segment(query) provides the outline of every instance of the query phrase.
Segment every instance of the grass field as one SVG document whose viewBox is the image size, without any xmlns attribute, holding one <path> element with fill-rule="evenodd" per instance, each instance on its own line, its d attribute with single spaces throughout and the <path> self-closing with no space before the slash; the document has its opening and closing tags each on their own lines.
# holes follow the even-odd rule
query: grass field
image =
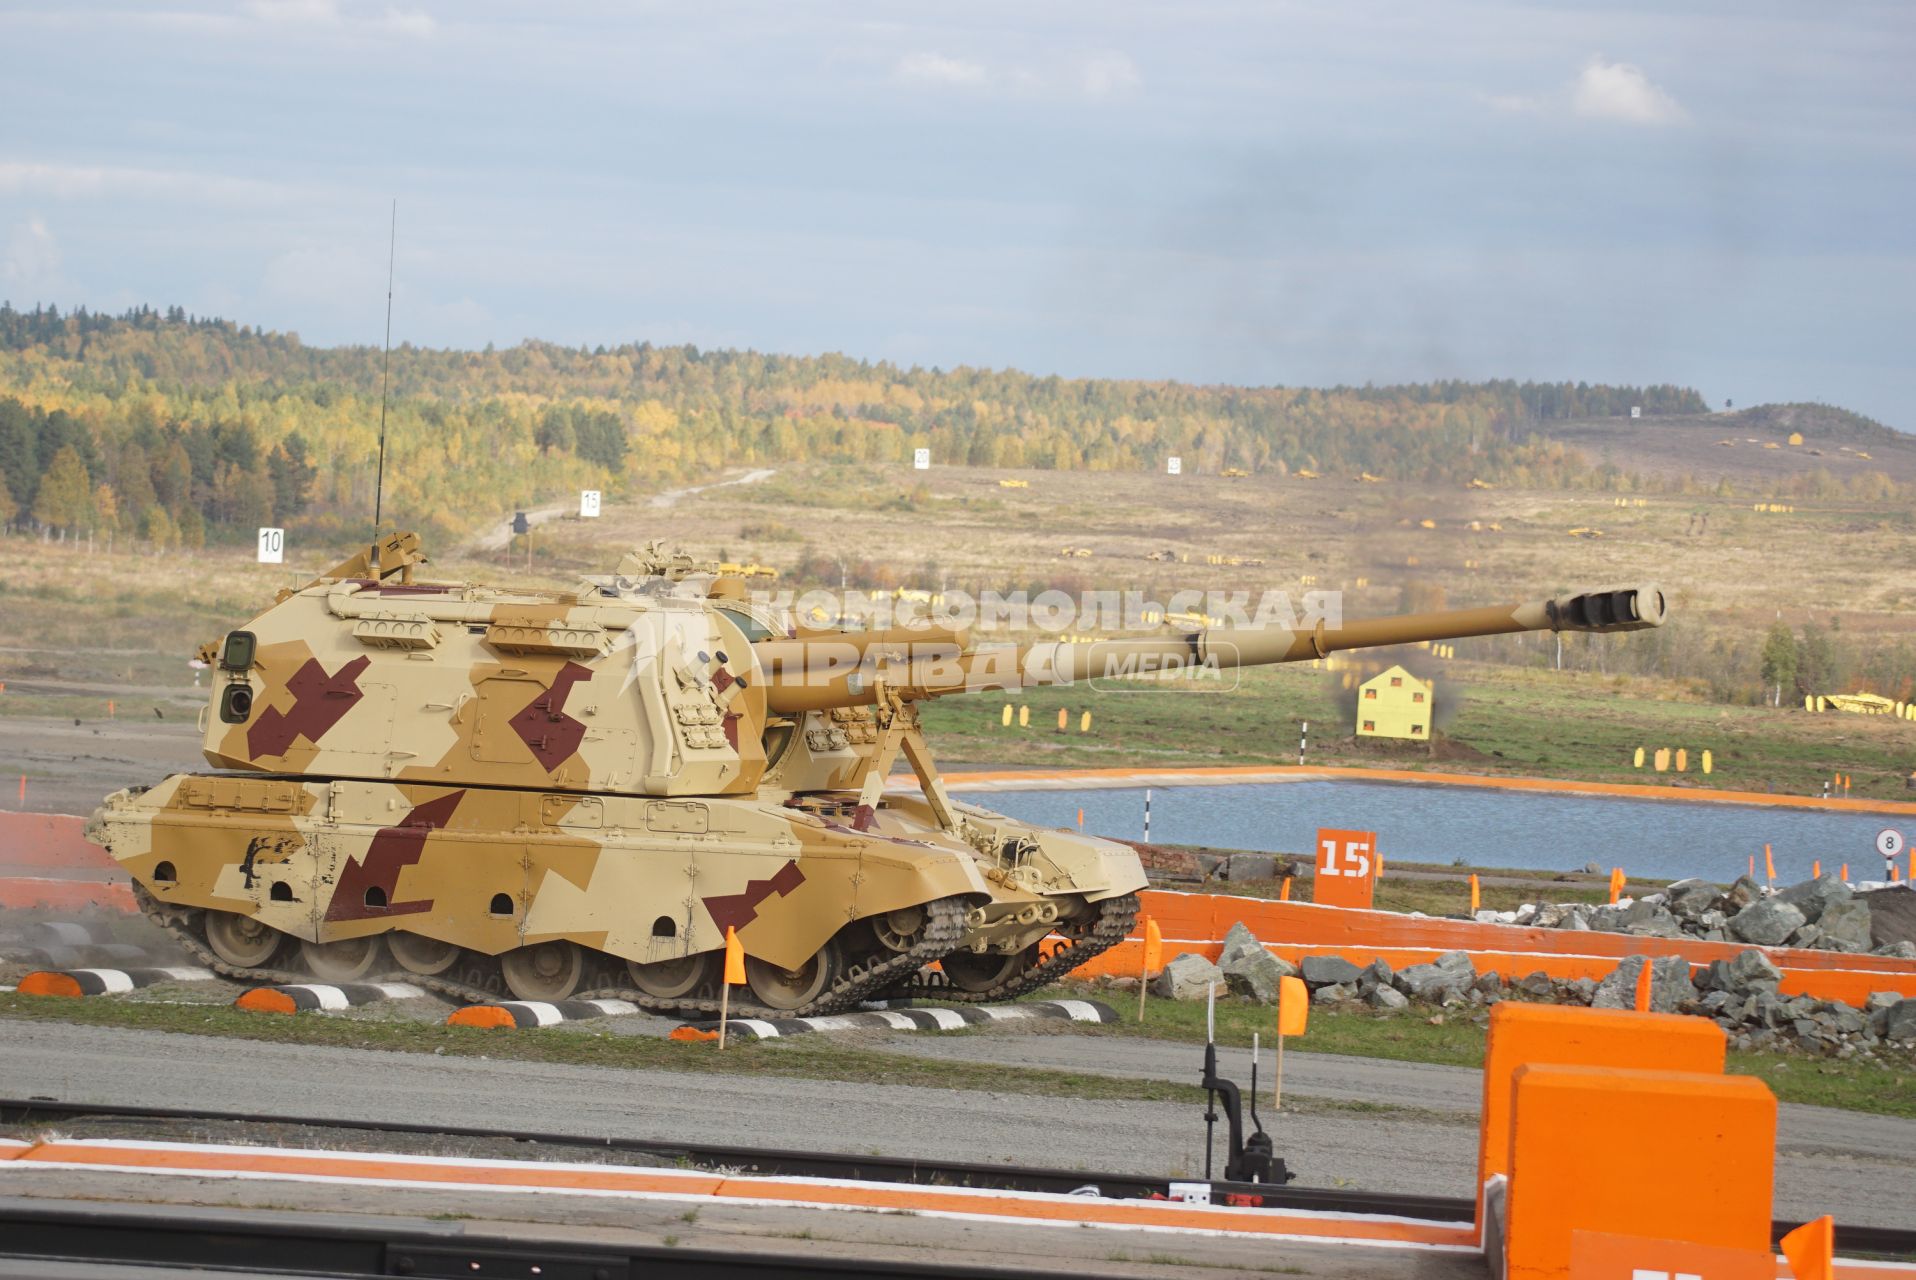
<svg viewBox="0 0 1916 1280">
<path fill-rule="evenodd" d="M 1165 1081 L 915 1058 L 821 1035 L 769 1041 L 738 1041 L 721 1055 L 713 1046 L 607 1033 L 586 1025 L 510 1033 L 368 1017 L 262 1015 L 222 1006 L 0 995 L 0 1020 L 47 1020 L 265 1041 L 637 1069 L 648 1068 L 848 1080 L 1054 1097 L 1200 1103 L 1204 1093 L 1193 1086 Z M 1312 1010 L 1308 1036 L 1292 1045 L 1298 1051 L 1472 1067 L 1482 1066 L 1485 1037 L 1480 1011 L 1387 1015 L 1356 1011 Z M 1762 1078 L 1783 1101 L 1916 1118 L 1916 1063 L 1889 1064 L 1814 1059 L 1795 1055 L 1732 1053 L 1729 1070 Z M 1204 1040 L 1205 1008 L 1201 1003 L 1149 1000 L 1144 1021 L 1074 1028 L 1074 1034 L 1121 1040 L 1138 1037 L 1194 1043 Z M 1268 1037 L 1274 1026 L 1271 1009 L 1231 999 L 1217 1005 L 1218 1043 L 1248 1048 L 1254 1031 Z M 1386 1099 L 1354 1104 L 1299 1098 L 1295 1110 L 1401 1110 Z"/>
<path fill-rule="evenodd" d="M 1482 1010 L 1452 1010 L 1437 1014 L 1414 1012 L 1390 1014 L 1312 1009 L 1307 1035 L 1294 1044 L 1298 1050 L 1477 1068 L 1482 1066 L 1486 1037 Z M 1799 1055 L 1732 1051 L 1727 1070 L 1763 1079 L 1782 1101 L 1902 1117 L 1916 1117 L 1916 1061 L 1906 1056 L 1897 1061 L 1868 1063 L 1857 1060 L 1818 1059 Z M 1144 1023 L 1131 1022 L 1087 1028 L 1084 1033 L 1118 1038 L 1135 1036 L 1203 1043 L 1207 1010 L 1202 1003 L 1147 999 Z M 1249 1047 L 1254 1031 L 1268 1040 L 1275 1030 L 1274 1012 L 1268 1008 L 1234 1000 L 1217 1005 L 1218 1043 Z M 1135 1016 L 1135 1003 L 1127 1003 L 1126 1012 Z"/>
<path fill-rule="evenodd" d="M 1176 591 L 1341 590 L 1345 617 L 1396 613 L 1409 599 L 1428 607 L 1512 601 L 1588 586 L 1658 578 L 1671 601 L 1673 622 L 1656 634 L 1569 639 L 1561 672 L 1547 637 L 1462 641 L 1451 661 L 1418 649 L 1385 651 L 1334 669 L 1249 668 L 1224 685 L 1203 679 L 1150 688 L 1032 690 L 1014 701 L 1030 708 L 1031 728 L 1000 729 L 1003 695 L 945 699 L 926 709 L 933 742 L 943 762 L 1072 766 L 1294 762 L 1299 721 L 1311 722 L 1313 762 L 1701 786 L 1700 753 L 1713 752 L 1712 786 L 1814 795 L 1833 773 L 1851 775 L 1853 796 L 1915 799 L 1916 722 L 1713 702 L 1707 677 L 1673 680 L 1617 673 L 1628 646 L 1663 645 L 1687 671 L 1728 671 L 1750 665 L 1770 621 L 1836 620 L 1846 641 L 1866 648 L 1916 638 L 1916 514 L 1803 503 L 1790 515 L 1757 514 L 1741 499 L 1657 496 L 1620 508 L 1611 494 L 1534 491 L 1453 492 L 1400 484 L 1196 477 L 1173 487 L 1154 475 L 798 466 L 753 485 L 713 488 L 661 509 L 645 501 L 611 506 L 601 521 L 560 520 L 536 531 L 533 570 L 455 548 L 430 548 L 437 574 L 569 585 L 580 571 L 608 569 L 621 548 L 660 536 L 700 556 L 754 559 L 787 569 L 804 553 L 913 586 L 987 589 L 1136 590 L 1163 601 Z M 157 557 L 7 538 L 0 565 L 0 715 L 74 716 L 191 712 L 204 702 L 185 666 L 192 652 L 333 560 L 334 550 L 293 546 L 288 567 L 258 566 L 239 548 Z M 1438 744 L 1392 747 L 1348 737 L 1356 697 L 1345 682 L 1397 659 L 1436 679 Z M 1683 775 L 1632 768 L 1635 748 L 1686 748 L 1692 762 Z M 1213 553 L 1263 558 L 1263 566 L 1205 564 Z M 1600 540 L 1567 537 L 1574 527 L 1604 529 Z M 1145 560 L 1148 550 L 1186 556 L 1186 563 Z M 1060 558 L 1065 545 L 1091 549 L 1091 558 Z M 1071 712 L 1071 732 L 1055 731 L 1058 709 Z M 1708 514 L 1708 534 L 1691 533 L 1696 515 Z M 1029 488 L 1001 489 L 999 478 L 1023 478 Z M 1094 715 L 1090 733 L 1076 732 L 1084 710 Z"/>
</svg>

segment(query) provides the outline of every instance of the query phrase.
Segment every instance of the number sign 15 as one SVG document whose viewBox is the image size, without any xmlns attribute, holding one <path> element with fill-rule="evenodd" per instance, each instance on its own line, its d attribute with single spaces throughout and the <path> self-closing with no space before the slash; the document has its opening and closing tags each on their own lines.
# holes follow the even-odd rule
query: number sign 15
<svg viewBox="0 0 1916 1280">
<path fill-rule="evenodd" d="M 1365 908 L 1371 907 L 1377 876 L 1377 862 L 1374 832 L 1336 829 L 1318 829 L 1313 902 L 1325 905 Z"/>
</svg>

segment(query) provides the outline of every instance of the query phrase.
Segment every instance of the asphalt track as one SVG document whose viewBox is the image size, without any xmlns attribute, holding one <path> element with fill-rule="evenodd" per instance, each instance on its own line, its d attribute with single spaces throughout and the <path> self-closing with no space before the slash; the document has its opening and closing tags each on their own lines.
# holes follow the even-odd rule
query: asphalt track
<svg viewBox="0 0 1916 1280">
<path fill-rule="evenodd" d="M 1161 1176 L 1202 1173 L 1203 1132 L 1198 1109 L 1183 1104 L 1078 1100 L 849 1081 L 623 1070 L 265 1043 L 53 1023 L 0 1022 L 0 1095 L 318 1116 L 467 1125 L 1119 1171 Z M 1287 1054 L 1287 1093 L 1303 1108 L 1271 1126 L 1302 1185 L 1455 1196 L 1469 1195 L 1476 1160 L 1476 1075 L 1468 1070 L 1323 1055 Z M 1907 1226 L 1907 1189 L 1916 1170 L 1916 1122 L 1790 1105 L 1782 1109 L 1775 1215 L 1810 1217 L 1827 1211 L 1854 1225 Z M 1001 1063 L 1008 1071 L 1043 1066 L 1194 1082 L 1198 1052 L 1191 1046 L 1096 1037 L 994 1033 L 877 1037 L 867 1042 L 917 1056 Z M 1619 1142 L 1682 1143 L 1682 1133 L 1638 1134 L 1619 1116 Z M 1228 1073 L 1248 1078 L 1248 1052 L 1225 1055 Z M 1389 1103 L 1404 1109 L 1379 1112 L 1339 1109 L 1338 1102 Z"/>
</svg>

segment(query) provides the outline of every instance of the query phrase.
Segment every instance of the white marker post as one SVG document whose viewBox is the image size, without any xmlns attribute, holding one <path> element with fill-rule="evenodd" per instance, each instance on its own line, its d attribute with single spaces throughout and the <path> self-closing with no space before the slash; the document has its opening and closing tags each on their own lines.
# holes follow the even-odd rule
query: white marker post
<svg viewBox="0 0 1916 1280">
<path fill-rule="evenodd" d="M 601 490 L 581 490 L 580 495 L 579 516 L 583 519 L 595 519 L 599 517 L 601 512 Z"/>
<path fill-rule="evenodd" d="M 1875 840 L 1875 848 L 1885 859 L 1884 880 L 1891 880 L 1891 869 L 1895 868 L 1897 859 L 1905 848 L 1904 838 L 1899 830 L 1887 827 L 1879 832 Z M 1912 875 L 1912 884 L 1916 886 L 1916 875 Z"/>
<path fill-rule="evenodd" d="M 1300 729 L 1300 737 L 1298 763 L 1300 767 L 1304 765 L 1307 746 L 1308 726 L 1308 721 L 1302 721 Z"/>
<path fill-rule="evenodd" d="M 282 564 L 285 545 L 285 533 L 283 528 L 263 527 L 258 530 L 257 557 L 258 562 L 264 564 Z"/>
<path fill-rule="evenodd" d="M 1181 475 L 1182 461 L 1180 456 L 1173 455 L 1168 457 L 1166 467 L 1167 474 L 1173 476 L 1177 476 Z"/>
</svg>

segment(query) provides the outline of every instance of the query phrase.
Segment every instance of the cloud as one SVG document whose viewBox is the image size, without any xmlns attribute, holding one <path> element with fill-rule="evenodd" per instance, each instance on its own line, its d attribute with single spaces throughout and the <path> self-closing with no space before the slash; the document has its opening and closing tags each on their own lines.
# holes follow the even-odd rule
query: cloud
<svg viewBox="0 0 1916 1280">
<path fill-rule="evenodd" d="M 1125 96 L 1141 88 L 1142 77 L 1132 59 L 1122 52 L 1105 50 L 1036 70 L 1028 67 L 993 68 L 977 62 L 936 53 L 920 52 L 903 55 L 893 67 L 893 80 L 913 87 L 999 93 L 1010 95 L 1059 95 L 1103 99 Z"/>
<path fill-rule="evenodd" d="M 1655 126 L 1681 122 L 1687 118 L 1683 108 L 1666 92 L 1652 83 L 1640 68 L 1627 64 L 1606 62 L 1600 56 L 1591 58 L 1573 85 L 1571 102 L 1574 113 L 1581 118 L 1616 121 L 1629 124 Z"/>
<path fill-rule="evenodd" d="M 57 241 L 41 218 L 33 217 L 15 227 L 9 235 L 4 255 L 0 257 L 0 281 L 7 297 L 23 302 L 56 295 L 64 283 L 60 275 L 61 254 Z"/>
<path fill-rule="evenodd" d="M 387 32 L 398 35 L 420 38 L 431 37 L 436 27 L 434 19 L 424 11 L 388 7 L 382 15 L 361 17 L 345 13 L 337 0 L 243 0 L 242 12 L 263 23 L 316 27 L 345 28 Z"/>
<path fill-rule="evenodd" d="M 1078 68 L 1078 81 L 1081 91 L 1089 97 L 1100 98 L 1122 95 L 1137 91 L 1142 86 L 1142 77 L 1132 59 L 1123 53 L 1115 51 L 1103 51 L 1084 58 Z"/>
<path fill-rule="evenodd" d="M 242 9 L 257 19 L 270 22 L 335 25 L 342 19 L 336 0 L 247 0 Z"/>
<path fill-rule="evenodd" d="M 376 252 L 369 252 L 365 246 L 350 248 L 336 244 L 313 244 L 290 249 L 273 258 L 263 271 L 262 283 L 269 294 L 297 302 L 315 303 L 334 308 L 366 307 L 369 299 L 383 299 L 386 287 L 385 263 Z"/>
<path fill-rule="evenodd" d="M 1479 100 L 1496 111 L 1512 114 L 1538 114 L 1544 111 L 1548 104 L 1546 99 L 1527 95 L 1507 94 L 1478 94 Z"/>
<path fill-rule="evenodd" d="M 931 87 L 981 88 L 986 86 L 991 78 L 985 67 L 979 64 L 934 53 L 921 52 L 909 54 L 901 58 L 894 68 L 894 78 L 903 83 Z"/>
<path fill-rule="evenodd" d="M 38 193 L 58 199 L 79 199 L 107 196 L 189 200 L 199 204 L 252 205 L 277 203 L 298 195 L 292 188 L 261 180 L 179 170 L 158 170 L 129 167 L 42 163 L 0 160 L 0 193 Z"/>
<path fill-rule="evenodd" d="M 397 34 L 423 38 L 430 37 L 435 31 L 435 20 L 424 11 L 388 9 L 383 17 L 375 21 L 374 25 Z"/>
<path fill-rule="evenodd" d="M 1549 117 L 1573 116 L 1580 119 L 1607 121 L 1650 127 L 1686 122 L 1689 115 L 1671 95 L 1651 82 L 1645 73 L 1635 65 L 1607 62 L 1600 56 L 1593 56 L 1578 76 L 1554 92 L 1542 94 L 1480 93 L 1474 95 L 1481 104 L 1503 114 Z"/>
</svg>

